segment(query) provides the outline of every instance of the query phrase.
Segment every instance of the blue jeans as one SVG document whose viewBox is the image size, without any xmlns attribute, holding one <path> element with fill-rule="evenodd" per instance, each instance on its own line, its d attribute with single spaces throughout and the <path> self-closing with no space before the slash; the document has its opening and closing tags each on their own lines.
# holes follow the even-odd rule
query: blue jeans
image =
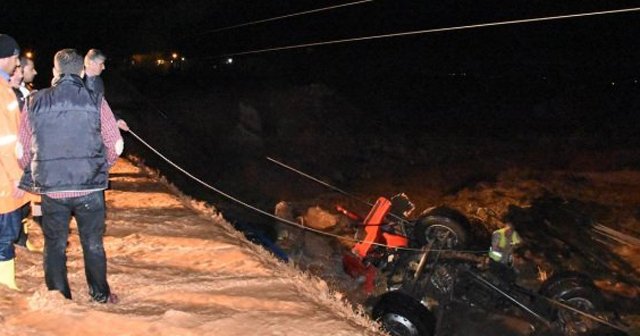
<svg viewBox="0 0 640 336">
<path fill-rule="evenodd" d="M 67 299 L 71 299 L 71 291 L 68 283 L 66 261 L 66 250 L 69 232 L 69 226 L 71 215 L 75 216 L 82 245 L 86 278 L 89 289 L 89 293 L 94 300 L 100 302 L 106 302 L 110 294 L 110 289 L 106 277 L 106 257 L 103 244 L 103 236 L 105 228 L 105 204 L 103 191 L 97 191 L 81 197 L 55 199 L 42 195 L 43 231 L 45 239 L 44 254 L 44 265 L 45 281 L 49 290 L 59 290 Z"/>
<path fill-rule="evenodd" d="M 21 207 L 11 212 L 3 214 L 0 214 L 0 261 L 7 261 L 15 258 L 15 250 L 13 244 L 18 236 L 22 218 L 22 212 Z"/>
</svg>

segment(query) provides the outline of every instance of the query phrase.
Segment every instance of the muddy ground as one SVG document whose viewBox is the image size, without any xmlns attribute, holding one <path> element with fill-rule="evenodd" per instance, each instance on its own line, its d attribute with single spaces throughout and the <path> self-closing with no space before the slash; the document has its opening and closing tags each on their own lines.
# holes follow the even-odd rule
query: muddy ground
<svg viewBox="0 0 640 336">
<path fill-rule="evenodd" d="M 637 91 L 588 99 L 588 90 L 577 89 L 525 101 L 507 95 L 493 104 L 472 104 L 480 93 L 461 94 L 457 107 L 474 106 L 459 114 L 444 103 L 455 98 L 455 93 L 428 106 L 439 112 L 428 117 L 388 110 L 369 108 L 374 103 L 346 88 L 323 82 L 299 82 L 283 79 L 177 76 L 154 77 L 147 74 L 114 72 L 106 76 L 107 96 L 115 110 L 128 122 L 133 131 L 184 169 L 221 190 L 271 213 L 279 201 L 290 202 L 304 218 L 304 210 L 317 207 L 338 217 L 333 207 L 338 202 L 361 214 L 367 214 L 368 207 L 264 159 L 270 156 L 369 202 L 404 191 L 416 205 L 413 218 L 432 206 L 446 205 L 462 212 L 473 224 L 477 249 L 488 248 L 488 233 L 507 219 L 513 221 L 526 242 L 521 255 L 521 275 L 534 282 L 566 269 L 589 273 L 621 316 L 621 321 L 637 333 L 640 323 L 640 245 L 640 144 L 634 124 L 637 119 L 628 109 L 638 108 Z M 157 169 L 182 190 L 196 198 L 212 202 L 229 220 L 256 226 L 275 239 L 277 234 L 273 220 L 251 211 L 198 184 L 156 156 L 131 136 L 127 136 L 127 152 L 141 157 L 146 164 Z M 357 286 L 341 271 L 340 254 L 349 247 L 334 240 L 292 230 L 299 238 L 295 246 L 284 246 L 298 265 L 324 278 L 340 290 L 357 293 Z M 340 234 L 353 234 L 349 228 L 339 224 L 326 230 Z M 602 110 L 613 107 L 623 112 L 612 119 Z M 452 334 L 465 334 L 475 325 L 470 321 Z M 583 108 L 595 113 L 575 114 Z M 494 112 L 481 115 L 480 108 Z M 600 101 L 609 99 L 610 106 Z M 352 295 L 356 304 L 360 297 Z"/>
</svg>

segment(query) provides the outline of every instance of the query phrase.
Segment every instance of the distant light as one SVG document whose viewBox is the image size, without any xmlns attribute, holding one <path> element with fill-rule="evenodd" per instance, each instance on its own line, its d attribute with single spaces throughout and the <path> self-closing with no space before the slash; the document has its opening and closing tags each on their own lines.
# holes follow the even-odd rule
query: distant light
<svg viewBox="0 0 640 336">
<path fill-rule="evenodd" d="M 611 86 L 615 86 L 615 82 L 611 82 L 611 84 L 610 82 Z"/>
<path fill-rule="evenodd" d="M 157 59 L 156 62 L 158 66 L 163 65 L 165 62 L 165 60 L 161 59 Z"/>
<path fill-rule="evenodd" d="M 28 50 L 25 54 L 26 57 L 30 59 L 34 58 L 33 57 L 33 52 L 29 51 Z"/>
<path fill-rule="evenodd" d="M 181 57 L 181 61 L 185 61 L 185 57 Z"/>
<path fill-rule="evenodd" d="M 232 64 L 233 62 L 233 58 L 227 58 L 226 60 L 226 64 Z"/>
<path fill-rule="evenodd" d="M 172 58 L 174 59 L 178 58 L 178 54 L 176 53 L 172 53 Z"/>
</svg>

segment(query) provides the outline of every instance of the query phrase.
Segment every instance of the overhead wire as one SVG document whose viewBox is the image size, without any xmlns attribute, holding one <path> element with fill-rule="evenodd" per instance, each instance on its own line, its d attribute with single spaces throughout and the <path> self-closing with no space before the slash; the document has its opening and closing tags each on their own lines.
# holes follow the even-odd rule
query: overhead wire
<svg viewBox="0 0 640 336">
<path fill-rule="evenodd" d="M 301 170 L 294 168 L 279 161 L 271 157 L 266 156 L 266 159 L 271 162 L 279 166 L 292 171 L 302 176 L 320 184 L 348 197 L 366 205 L 373 207 L 374 204 L 358 197 L 339 188 L 325 182 L 301 171 Z M 389 215 L 403 223 L 407 223 L 407 220 L 396 214 L 390 211 Z M 378 224 L 372 225 L 370 224 L 366 226 L 381 226 L 385 224 Z"/>
<path fill-rule="evenodd" d="M 253 21 L 249 22 L 215 29 L 204 32 L 198 35 L 203 35 L 210 34 L 233 29 L 254 25 L 262 23 L 270 22 L 288 18 L 310 14 L 339 8 L 357 5 L 374 1 L 375 0 L 364 0 L 360 1 L 357 1 L 316 9 L 284 15 L 270 18 Z"/>
<path fill-rule="evenodd" d="M 622 9 L 591 12 L 545 17 L 494 22 L 451 27 L 420 30 L 414 31 L 360 37 L 277 47 L 227 54 L 219 56 L 238 56 L 268 52 L 318 46 L 396 37 L 400 37 L 432 33 L 490 27 L 515 24 L 549 21 L 601 15 L 635 12 L 640 11 L 640 7 Z M 169 159 L 145 141 L 130 129 L 130 134 L 169 164 L 205 187 L 243 206 L 283 223 L 300 228 L 300 229 L 343 240 L 355 242 L 365 242 L 365 241 L 342 236 L 312 228 L 274 215 L 245 202 L 214 187 L 193 175 Z M 363 0 L 324 8 L 275 17 L 216 29 L 202 34 L 212 33 L 293 17 L 343 7 L 355 5 L 373 1 L 374 0 Z M 551 302 L 562 308 L 571 310 L 582 315 L 619 330 L 627 330 L 598 317 L 581 311 L 556 300 L 545 298 Z M 423 253 L 423 249 L 404 247 L 391 247 L 381 243 L 366 241 L 366 243 L 376 246 Z M 430 250 L 437 252 L 451 252 L 486 253 L 486 250 L 480 251 L 448 250 Z"/>
<path fill-rule="evenodd" d="M 223 55 L 225 56 L 234 56 L 252 54 L 264 52 L 324 45 L 388 38 L 449 31 L 479 28 L 515 24 L 556 20 L 590 16 L 623 13 L 640 11 L 640 7 L 573 14 L 545 17 L 503 21 L 470 25 L 422 30 L 399 33 L 386 34 L 321 42 L 303 44 L 271 48 Z M 281 222 L 309 231 L 339 239 L 356 242 L 364 242 L 364 241 L 346 237 L 312 228 L 297 223 L 274 215 L 247 203 L 210 185 L 202 180 L 193 175 L 169 159 L 145 141 L 130 129 L 129 133 L 156 154 L 168 163 L 195 181 L 209 189 L 245 207 Z M 399 250 L 405 250 L 419 252 L 423 252 L 422 249 L 403 247 L 392 247 Z M 486 253 L 486 251 L 466 251 L 440 250 L 442 251 L 480 253 Z M 387 245 L 373 242 L 366 241 L 372 245 L 387 247 Z M 367 1 L 350 3 L 352 4 L 367 2 Z"/>
<path fill-rule="evenodd" d="M 362 41 L 373 40 L 396 37 L 401 37 L 425 34 L 461 30 L 473 29 L 525 23 L 539 22 L 583 17 L 624 13 L 635 12 L 640 11 L 640 7 L 580 13 L 554 16 L 513 20 L 483 23 L 477 24 L 449 27 L 428 29 L 413 31 L 366 36 L 327 41 L 315 42 L 301 44 L 267 48 L 247 51 L 224 54 L 216 56 L 208 57 L 206 59 L 235 56 L 239 56 L 269 52 L 320 46 Z"/>
</svg>

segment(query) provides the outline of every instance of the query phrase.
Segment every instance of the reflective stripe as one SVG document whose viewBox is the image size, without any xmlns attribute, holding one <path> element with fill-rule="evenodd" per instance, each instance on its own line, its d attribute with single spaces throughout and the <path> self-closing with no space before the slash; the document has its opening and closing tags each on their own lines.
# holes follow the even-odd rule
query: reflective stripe
<svg viewBox="0 0 640 336">
<path fill-rule="evenodd" d="M 1 136 L 0 139 L 0 146 L 3 146 L 11 144 L 17 141 L 17 135 L 13 134 L 8 134 L 10 135 Z"/>
<path fill-rule="evenodd" d="M 502 260 L 502 253 L 496 251 L 490 250 L 489 253 L 489 257 L 493 260 L 497 262 L 501 262 Z"/>
<path fill-rule="evenodd" d="M 19 104 L 17 100 L 13 100 L 12 102 L 7 105 L 7 109 L 10 111 L 14 110 L 19 108 Z"/>
<path fill-rule="evenodd" d="M 24 154 L 24 149 L 21 143 L 19 142 L 16 143 L 15 152 L 16 156 L 18 160 L 22 159 Z"/>
</svg>

